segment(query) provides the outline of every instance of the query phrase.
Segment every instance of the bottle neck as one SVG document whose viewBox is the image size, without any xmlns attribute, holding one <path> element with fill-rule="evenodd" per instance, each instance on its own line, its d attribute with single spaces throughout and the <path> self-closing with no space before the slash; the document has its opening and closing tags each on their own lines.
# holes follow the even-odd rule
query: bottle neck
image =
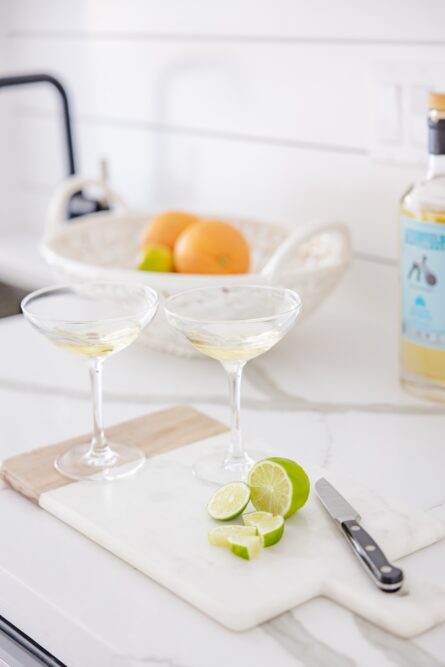
<svg viewBox="0 0 445 667">
<path fill-rule="evenodd" d="M 428 117 L 429 137 L 429 157 L 427 174 L 427 178 L 432 178 L 441 175 L 445 175 L 445 114 L 431 109 Z"/>
<path fill-rule="evenodd" d="M 431 179 L 436 177 L 445 175 L 445 155 L 439 154 L 429 154 L 428 164 L 427 171 L 427 178 Z"/>
</svg>

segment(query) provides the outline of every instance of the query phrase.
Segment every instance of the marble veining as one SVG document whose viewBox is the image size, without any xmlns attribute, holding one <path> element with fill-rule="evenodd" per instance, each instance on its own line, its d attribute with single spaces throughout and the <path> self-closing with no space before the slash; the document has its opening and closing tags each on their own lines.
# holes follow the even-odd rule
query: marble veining
<svg viewBox="0 0 445 667">
<path fill-rule="evenodd" d="M 265 371 L 251 362 L 245 372 L 252 384 L 266 394 L 266 399 L 260 400 L 250 397 L 243 397 L 243 406 L 255 410 L 261 410 L 265 408 L 270 411 L 317 412 L 324 414 L 341 414 L 351 412 L 373 413 L 375 414 L 445 416 L 445 408 L 432 404 L 407 405 L 392 403 L 366 403 L 322 401 L 314 401 L 300 396 L 287 393 L 277 385 Z M 26 392 L 36 394 L 62 396 L 66 398 L 80 400 L 90 400 L 89 392 L 62 386 L 49 386 L 38 383 L 16 381 L 9 379 L 0 379 L 0 387 L 18 393 Z M 169 403 L 174 404 L 183 402 L 183 396 L 172 393 L 161 396 L 155 393 L 124 393 L 105 390 L 104 395 L 105 400 L 112 402 L 136 404 L 151 404 L 155 405 Z M 202 404 L 227 405 L 227 397 L 223 395 L 190 393 L 188 399 L 191 404 Z"/>
<path fill-rule="evenodd" d="M 411 642 L 406 641 L 389 633 L 359 616 L 354 615 L 356 625 L 361 633 L 367 640 L 379 649 L 393 662 L 400 667 L 445 667 L 445 662 L 436 658 L 420 647 Z"/>
<path fill-rule="evenodd" d="M 425 507 L 426 511 L 429 511 L 437 509 L 444 506 L 445 504 L 445 496 L 442 496 L 441 499 L 438 500 L 438 502 L 426 508 Z"/>
<path fill-rule="evenodd" d="M 111 667 L 188 667 L 193 667 L 189 663 L 185 663 L 175 658 L 164 656 L 147 656 L 143 657 L 128 655 L 123 656 L 115 655 L 110 662 Z"/>
<path fill-rule="evenodd" d="M 424 404 L 412 405 L 385 403 L 361 403 L 338 401 L 313 401 L 281 389 L 269 372 L 252 362 L 245 370 L 246 375 L 254 386 L 258 387 L 269 397 L 268 404 L 268 409 L 281 409 L 297 411 L 316 411 L 324 414 L 354 412 L 365 412 L 381 414 L 445 415 L 445 408 L 439 405 Z"/>
<path fill-rule="evenodd" d="M 353 667 L 356 663 L 349 657 L 336 651 L 323 642 L 318 640 L 306 630 L 302 623 L 293 617 L 291 611 L 286 613 L 262 625 L 263 631 L 273 638 L 280 646 L 292 656 L 296 658 L 306 667 Z"/>
<path fill-rule="evenodd" d="M 372 264 L 376 266 L 383 266 L 388 267 L 397 268 L 398 264 L 397 260 L 391 258 L 379 256 L 367 253 L 355 251 L 353 254 L 354 259 Z"/>
</svg>

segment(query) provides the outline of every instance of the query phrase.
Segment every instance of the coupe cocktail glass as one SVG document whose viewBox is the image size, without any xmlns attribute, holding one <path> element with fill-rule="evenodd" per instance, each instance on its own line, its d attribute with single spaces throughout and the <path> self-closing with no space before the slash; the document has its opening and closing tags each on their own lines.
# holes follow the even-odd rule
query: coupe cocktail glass
<svg viewBox="0 0 445 667">
<path fill-rule="evenodd" d="M 230 443 L 225 457 L 217 454 L 210 455 L 197 462 L 194 467 L 194 472 L 199 478 L 216 483 L 224 483 L 245 478 L 254 460 L 244 449 L 240 427 L 240 386 L 243 367 L 250 360 L 269 350 L 286 334 L 296 320 L 301 307 L 301 298 L 291 290 L 264 286 L 202 287 L 171 296 L 165 303 L 166 317 L 170 324 L 183 335 L 202 353 L 221 362 L 228 375 L 231 411 L 231 428 Z"/>
<path fill-rule="evenodd" d="M 130 345 L 155 315 L 158 303 L 157 293 L 148 287 L 108 283 L 83 284 L 45 288 L 29 294 L 21 303 L 22 311 L 29 322 L 56 345 L 85 357 L 88 363 L 91 382 L 93 405 L 93 435 L 91 441 L 77 445 L 58 456 L 55 462 L 56 469 L 65 476 L 79 480 L 111 480 L 131 474 L 143 465 L 145 458 L 143 452 L 135 448 L 108 441 L 104 432 L 102 414 L 102 368 L 104 359 Z"/>
</svg>

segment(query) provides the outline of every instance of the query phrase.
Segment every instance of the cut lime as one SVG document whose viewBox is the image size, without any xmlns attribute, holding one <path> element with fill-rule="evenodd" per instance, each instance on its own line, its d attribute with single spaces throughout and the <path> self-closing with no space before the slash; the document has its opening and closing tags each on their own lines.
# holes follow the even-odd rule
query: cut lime
<svg viewBox="0 0 445 667">
<path fill-rule="evenodd" d="M 249 487 L 243 482 L 232 482 L 222 487 L 216 491 L 208 503 L 207 510 L 210 516 L 214 519 L 224 521 L 232 519 L 239 515 L 246 507 L 250 499 L 251 492 Z"/>
<path fill-rule="evenodd" d="M 249 472 L 247 481 L 251 489 L 251 497 L 252 503 L 257 510 L 270 512 L 274 515 L 280 515 L 286 519 L 304 505 L 309 495 L 310 484 L 309 479 L 303 468 L 294 461 L 284 458 L 272 457 L 256 462 Z"/>
<path fill-rule="evenodd" d="M 230 547 L 229 538 L 238 539 L 236 538 L 253 536 L 257 535 L 257 529 L 253 526 L 229 525 L 225 526 L 217 526 L 209 531 L 208 537 L 210 544 L 217 546 L 226 547 Z"/>
<path fill-rule="evenodd" d="M 257 526 L 259 522 L 263 521 L 265 519 L 271 518 L 273 517 L 272 513 L 268 512 L 260 511 L 255 511 L 253 512 L 245 513 L 242 518 L 245 526 Z"/>
<path fill-rule="evenodd" d="M 232 553 L 242 558 L 250 560 L 252 558 L 260 551 L 261 547 L 261 539 L 257 536 L 250 536 L 248 537 L 233 537 L 229 538 L 229 544 L 230 544 Z"/>
<path fill-rule="evenodd" d="M 260 539 L 261 537 L 262 546 L 267 547 L 274 545 L 281 540 L 284 532 L 284 520 L 282 516 L 278 515 L 277 516 L 265 519 L 261 521 L 256 525 Z"/>
</svg>

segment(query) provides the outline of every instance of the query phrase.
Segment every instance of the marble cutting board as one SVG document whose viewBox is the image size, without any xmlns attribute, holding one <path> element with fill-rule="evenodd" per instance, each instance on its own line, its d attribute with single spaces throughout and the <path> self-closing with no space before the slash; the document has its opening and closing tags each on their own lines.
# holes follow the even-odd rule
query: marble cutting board
<svg viewBox="0 0 445 667">
<path fill-rule="evenodd" d="M 193 478 L 189 469 L 193 461 L 214 448 L 224 448 L 227 441 L 227 427 L 187 407 L 178 407 L 110 428 L 112 437 L 143 447 L 150 458 L 138 475 L 112 483 L 71 482 L 59 476 L 52 468 L 55 453 L 75 440 L 17 456 L 4 462 L 1 473 L 8 483 L 49 512 L 177 594 L 228 628 L 238 631 L 248 629 L 314 597 L 325 596 L 399 636 L 412 637 L 445 620 L 445 590 L 431 583 L 408 579 L 403 593 L 386 594 L 379 591 L 367 577 L 339 532 L 313 493 L 305 507 L 286 522 L 285 535 L 279 544 L 263 551 L 252 561 L 245 561 L 208 544 L 207 531 L 216 524 L 206 515 L 205 506 L 214 488 Z M 324 471 L 308 469 L 312 482 L 323 473 L 361 514 L 363 525 L 381 545 L 390 560 L 395 560 L 444 537 L 444 525 L 424 513 L 400 507 L 353 482 Z M 292 456 L 292 451 L 280 451 L 281 455 Z"/>
</svg>

